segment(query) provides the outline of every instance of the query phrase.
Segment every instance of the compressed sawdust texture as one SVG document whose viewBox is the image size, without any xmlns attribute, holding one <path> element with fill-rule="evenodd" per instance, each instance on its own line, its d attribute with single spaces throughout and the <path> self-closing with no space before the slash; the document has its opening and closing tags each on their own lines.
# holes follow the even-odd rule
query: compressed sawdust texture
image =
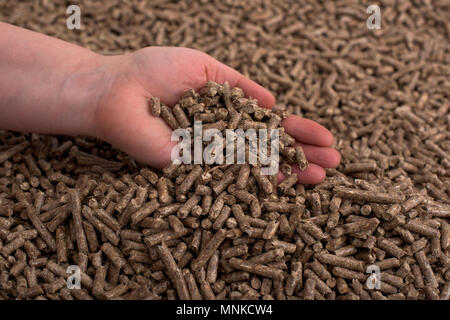
<svg viewBox="0 0 450 320">
<path fill-rule="evenodd" d="M 93 1 L 81 1 L 83 30 L 70 32 L 66 28 L 66 5 L 45 1 L 21 2 L 0 1 L 1 20 L 74 42 L 101 53 L 114 54 L 135 50 L 148 45 L 177 45 L 199 49 L 232 66 L 272 91 L 280 105 L 286 105 L 289 112 L 313 119 L 330 129 L 336 137 L 335 147 L 342 153 L 342 164 L 336 169 L 327 170 L 328 178 L 318 186 L 298 186 L 286 203 L 264 202 L 259 220 L 255 219 L 244 205 L 242 212 L 230 196 L 223 199 L 223 208 L 214 219 L 201 219 L 202 206 L 218 206 L 206 190 L 194 191 L 202 198 L 183 220 L 175 216 L 180 208 L 174 187 L 178 184 L 136 163 L 108 145 L 89 138 L 40 136 L 0 132 L 0 298 L 5 299 L 177 299 L 187 290 L 192 298 L 341 299 L 448 299 L 450 292 L 449 250 L 450 182 L 449 48 L 450 28 L 448 5 L 443 1 L 401 1 L 381 5 L 382 30 L 368 30 L 365 25 L 367 4 L 356 1 L 327 1 L 323 4 L 313 1 L 235 1 L 193 2 L 139 1 L 98 3 Z M 78 264 L 82 270 L 82 290 L 70 290 L 65 287 L 66 265 Z M 376 265 L 382 270 L 382 281 L 380 290 L 370 290 L 366 285 L 368 265 Z M 242 224 L 250 234 L 222 239 L 221 230 L 240 230 Z M 193 262 L 202 264 L 204 257 L 208 260 L 199 270 L 189 270 Z M 302 204 L 301 214 L 291 213 Z M 160 236 L 154 230 L 165 230 Z"/>
</svg>

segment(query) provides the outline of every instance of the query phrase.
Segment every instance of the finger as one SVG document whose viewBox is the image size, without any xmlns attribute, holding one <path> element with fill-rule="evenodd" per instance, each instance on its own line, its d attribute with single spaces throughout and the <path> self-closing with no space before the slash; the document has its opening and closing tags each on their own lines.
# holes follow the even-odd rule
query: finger
<svg viewBox="0 0 450 320">
<path fill-rule="evenodd" d="M 172 130 L 165 124 L 161 118 L 154 119 L 155 121 L 146 121 L 143 117 L 135 120 L 135 129 L 138 133 L 135 135 L 130 134 L 122 149 L 128 153 L 132 158 L 138 161 L 149 165 L 156 168 L 162 169 L 171 163 L 171 152 L 178 142 L 170 141 Z M 155 124 L 156 121 L 162 123 Z"/>
<path fill-rule="evenodd" d="M 290 115 L 289 117 L 282 121 L 282 125 L 286 130 L 286 132 L 292 136 L 298 141 L 303 143 L 325 147 L 331 146 L 333 142 L 333 137 L 331 133 L 325 128 L 316 122 L 311 120 L 307 119 L 294 115 Z"/>
<path fill-rule="evenodd" d="M 129 121 L 134 125 L 124 128 L 123 139 L 117 141 L 119 142 L 124 146 L 119 147 L 133 158 L 138 161 L 152 166 L 161 169 L 168 165 L 171 160 L 171 150 L 177 143 L 170 140 L 172 131 L 164 122 L 161 118 L 150 117 L 142 115 L 140 117 L 137 113 L 130 116 L 134 120 Z"/>
<path fill-rule="evenodd" d="M 321 182 L 325 179 L 326 175 L 326 173 L 324 169 L 320 166 L 313 163 L 310 163 L 308 167 L 305 171 L 301 171 L 296 163 L 292 167 L 292 172 L 297 174 L 298 178 L 298 183 L 307 184 L 317 184 Z"/>
<path fill-rule="evenodd" d="M 308 168 L 304 171 L 301 171 L 298 166 L 299 165 L 293 165 L 292 168 L 292 173 L 293 173 L 297 174 L 298 182 L 298 183 L 307 184 L 315 184 L 319 183 L 323 181 L 326 175 L 326 174 L 325 170 L 321 167 L 317 165 L 313 164 L 310 164 Z M 278 172 L 278 183 L 282 182 L 286 177 L 282 172 Z"/>
<path fill-rule="evenodd" d="M 309 162 L 314 163 L 322 167 L 327 168 L 335 168 L 339 165 L 340 161 L 340 154 L 335 149 L 327 147 L 320 147 L 312 145 L 298 143 L 295 145 L 300 145 L 303 149 L 305 153 L 306 157 Z"/>
<path fill-rule="evenodd" d="M 223 83 L 228 80 L 230 87 L 240 87 L 244 92 L 247 96 L 253 98 L 257 100 L 259 105 L 266 108 L 272 108 L 275 102 L 275 99 L 271 93 L 266 89 L 259 85 L 255 82 L 249 79 L 237 71 L 214 59 L 207 65 L 207 73 L 208 79 L 219 83 Z"/>
</svg>

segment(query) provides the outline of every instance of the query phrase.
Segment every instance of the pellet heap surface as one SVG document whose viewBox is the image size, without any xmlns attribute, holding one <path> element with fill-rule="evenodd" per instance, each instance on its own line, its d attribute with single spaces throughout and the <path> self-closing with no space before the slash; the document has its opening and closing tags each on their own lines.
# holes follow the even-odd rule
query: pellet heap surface
<svg viewBox="0 0 450 320">
<path fill-rule="evenodd" d="M 232 1 L 109 1 L 105 3 L 80 1 L 83 18 L 81 31 L 67 31 L 66 26 L 66 5 L 47 1 L 0 1 L 0 19 L 70 41 L 103 53 L 120 53 L 151 45 L 178 45 L 200 49 L 234 67 L 272 91 L 280 105 L 287 105 L 287 111 L 319 121 L 336 135 L 335 147 L 342 153 L 342 164 L 336 169 L 327 169 L 327 179 L 317 186 L 275 187 L 261 184 L 250 171 L 247 186 L 238 189 L 241 169 L 234 166 L 215 169 L 205 176 L 205 167 L 183 166 L 175 172 L 157 172 L 133 161 L 107 144 L 86 137 L 58 137 L 0 131 L 0 299 L 337 299 L 450 299 L 449 227 L 450 207 L 450 159 L 449 68 L 450 11 L 446 1 L 409 1 L 381 2 L 382 30 L 368 30 L 365 3 L 354 1 Z M 67 288 L 65 281 L 69 264 L 81 267 L 81 290 Z M 381 287 L 373 290 L 366 285 L 368 266 L 381 269 Z M 226 189 L 221 190 L 223 179 L 228 179 Z M 196 177 L 193 182 L 183 183 L 188 177 Z"/>
</svg>

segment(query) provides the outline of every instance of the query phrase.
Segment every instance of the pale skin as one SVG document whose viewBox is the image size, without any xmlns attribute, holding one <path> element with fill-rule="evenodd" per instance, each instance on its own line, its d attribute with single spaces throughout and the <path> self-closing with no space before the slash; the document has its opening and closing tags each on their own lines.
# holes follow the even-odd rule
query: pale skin
<svg viewBox="0 0 450 320">
<path fill-rule="evenodd" d="M 192 88 L 199 89 L 209 80 L 221 83 L 228 81 L 231 87 L 240 86 L 247 96 L 257 99 L 261 106 L 271 108 L 276 101 L 270 92 L 233 69 L 223 64 L 206 54 L 192 49 L 173 47 L 148 47 L 129 54 L 114 56 L 103 56 L 78 46 L 44 35 L 0 22 L 0 129 L 47 134 L 80 135 L 93 136 L 108 142 L 122 150 L 138 161 L 160 169 L 170 162 L 170 152 L 175 142 L 170 142 L 171 130 L 162 119 L 153 117 L 149 111 L 149 101 L 152 96 L 160 97 L 162 103 L 173 106 L 185 90 Z M 297 166 L 292 167 L 300 183 L 317 184 L 325 178 L 325 168 L 333 168 L 339 164 L 340 154 L 331 147 L 334 138 L 329 131 L 314 121 L 291 115 L 281 123 L 288 133 L 294 137 L 303 148 L 311 166 L 302 173 Z"/>
</svg>

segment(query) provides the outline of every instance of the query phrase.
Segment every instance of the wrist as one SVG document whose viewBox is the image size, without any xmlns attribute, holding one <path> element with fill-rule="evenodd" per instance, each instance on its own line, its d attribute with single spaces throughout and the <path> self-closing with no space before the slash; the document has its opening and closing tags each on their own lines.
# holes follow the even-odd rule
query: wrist
<svg viewBox="0 0 450 320">
<path fill-rule="evenodd" d="M 108 92 L 108 88 L 113 82 L 116 74 L 114 65 L 120 66 L 120 57 L 105 57 L 84 48 L 47 36 L 0 22 L 0 120 L 0 127 L 4 129 L 45 134 L 74 134 L 91 135 L 93 131 L 93 114 L 100 97 Z"/>
<path fill-rule="evenodd" d="M 61 86 L 61 104 L 67 107 L 66 113 L 68 118 L 64 134 L 96 135 L 95 111 L 99 103 L 109 92 L 113 84 L 117 74 L 120 56 L 104 56 L 90 52 L 77 63 L 73 65 L 66 78 Z"/>
</svg>

